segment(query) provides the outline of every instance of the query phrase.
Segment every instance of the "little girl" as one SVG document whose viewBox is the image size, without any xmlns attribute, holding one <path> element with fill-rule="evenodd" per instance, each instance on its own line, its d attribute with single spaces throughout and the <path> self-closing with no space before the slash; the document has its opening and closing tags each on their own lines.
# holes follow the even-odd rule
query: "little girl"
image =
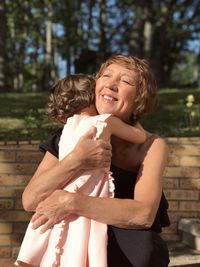
<svg viewBox="0 0 200 267">
<path fill-rule="evenodd" d="M 41 234 L 40 229 L 32 230 L 32 222 L 30 222 L 23 241 L 17 260 L 15 264 L 19 266 L 50 267 L 107 267 L 107 225 L 81 216 L 69 215 L 59 223 L 55 224 L 53 228 Z M 95 139 L 99 138 L 109 141 L 112 134 L 129 142 L 142 143 L 146 140 L 146 134 L 140 125 L 136 125 L 136 127 L 130 126 L 111 114 L 104 114 L 98 115 L 94 104 L 95 94 L 95 80 L 92 76 L 80 74 L 75 75 L 70 75 L 65 78 L 60 80 L 53 86 L 53 90 L 48 105 L 48 112 L 51 117 L 62 123 L 65 123 L 59 143 L 59 162 L 72 151 L 81 136 L 85 134 L 92 126 L 96 127 L 97 131 Z M 89 196 L 110 197 L 114 197 L 114 186 L 112 177 L 109 169 L 104 169 L 100 168 L 92 171 L 85 171 L 78 176 L 72 178 L 66 182 L 66 186 L 62 189 L 71 192 L 80 192 Z"/>
</svg>

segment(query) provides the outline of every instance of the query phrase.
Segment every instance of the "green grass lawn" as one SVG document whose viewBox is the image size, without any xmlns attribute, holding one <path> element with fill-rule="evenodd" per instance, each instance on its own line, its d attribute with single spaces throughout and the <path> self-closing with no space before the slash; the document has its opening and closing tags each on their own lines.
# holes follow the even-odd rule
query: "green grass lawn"
<svg viewBox="0 0 200 267">
<path fill-rule="evenodd" d="M 145 127 L 147 129 L 162 136 L 200 136 L 200 88 L 196 89 L 164 89 L 159 91 L 160 104 L 156 111 L 144 120 L 143 124 Z M 196 123 L 196 127 L 192 127 L 186 123 L 186 115 L 185 110 L 189 110 L 186 107 L 186 98 L 189 93 L 193 95 L 195 99 L 195 103 L 198 104 L 199 113 L 198 118 L 198 123 Z"/>
<path fill-rule="evenodd" d="M 48 92 L 39 92 L 35 93 L 0 93 L 0 140 L 30 140 L 45 139 L 60 126 L 52 123 L 45 114 L 45 108 L 48 97 Z M 145 128 L 150 131 L 158 134 L 162 136 L 200 136 L 200 125 L 198 124 L 192 128 L 187 125 L 185 121 L 185 114 L 184 109 L 186 108 L 185 103 L 185 99 L 188 94 L 193 94 L 195 98 L 195 103 L 200 104 L 200 89 L 164 89 L 159 91 L 160 103 L 157 111 L 142 122 Z M 198 118 L 200 124 L 200 114 Z"/>
<path fill-rule="evenodd" d="M 50 132 L 55 130 L 58 126 L 53 123 L 49 119 L 45 113 L 45 109 L 48 98 L 48 92 L 38 92 L 36 93 L 1 93 L 0 96 L 0 140 L 35 140 L 39 139 L 41 140 L 45 138 L 52 133 Z"/>
</svg>

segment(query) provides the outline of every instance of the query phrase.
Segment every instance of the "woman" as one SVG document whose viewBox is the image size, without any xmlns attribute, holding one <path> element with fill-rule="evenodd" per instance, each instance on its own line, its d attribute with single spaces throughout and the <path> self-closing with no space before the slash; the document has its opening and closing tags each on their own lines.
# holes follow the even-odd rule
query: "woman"
<svg viewBox="0 0 200 267">
<path fill-rule="evenodd" d="M 111 170 L 115 179 L 115 198 L 98 198 L 86 196 L 78 193 L 70 193 L 62 190 L 67 180 L 72 178 L 78 172 L 83 169 L 91 169 L 110 166 L 111 149 L 109 144 L 101 140 L 93 141 L 92 137 L 95 133 L 95 129 L 91 129 L 89 133 L 81 138 L 73 151 L 60 162 L 58 162 L 58 144 L 61 133 L 58 133 L 40 146 L 46 153 L 36 172 L 23 193 L 23 200 L 24 208 L 29 211 L 36 211 L 33 220 L 34 229 L 42 225 L 44 232 L 69 214 L 74 214 L 92 219 L 110 225 L 108 231 L 108 267 L 164 267 L 168 266 L 169 258 L 166 245 L 157 233 L 161 231 L 161 227 L 169 225 L 167 213 L 167 203 L 162 192 L 162 178 L 167 156 L 167 148 L 163 139 L 147 132 L 147 141 L 143 144 L 133 144 L 115 137 L 112 138 L 112 160 Z M 125 123 L 134 124 L 147 114 L 151 113 L 157 104 L 157 97 L 155 80 L 147 64 L 138 58 L 118 55 L 110 58 L 101 67 L 96 80 L 96 106 L 98 113 L 109 113 L 121 118 Z"/>
</svg>

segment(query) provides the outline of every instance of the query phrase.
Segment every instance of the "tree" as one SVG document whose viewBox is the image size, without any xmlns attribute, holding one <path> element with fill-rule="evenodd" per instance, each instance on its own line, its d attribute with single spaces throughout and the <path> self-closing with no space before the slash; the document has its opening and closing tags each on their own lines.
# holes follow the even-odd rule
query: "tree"
<svg viewBox="0 0 200 267">
<path fill-rule="evenodd" d="M 76 71 L 75 67 L 81 70 L 93 73 L 99 64 L 111 54 L 115 53 L 130 54 L 147 60 L 155 73 L 159 86 L 169 86 L 172 72 L 179 62 L 183 63 L 184 55 L 189 49 L 189 41 L 199 38 L 200 28 L 200 0 L 135 0 L 111 0 L 63 0 L 59 1 L 53 0 L 23 0 L 0 0 L 0 86 L 7 84 L 16 91 L 45 90 L 57 79 L 61 61 L 66 63 L 66 73 Z"/>
<path fill-rule="evenodd" d="M 6 24 L 5 7 L 5 2 L 4 0 L 0 0 L 0 90 L 5 90 L 5 54 L 6 50 L 5 46 L 6 40 Z"/>
<path fill-rule="evenodd" d="M 132 14 L 133 24 L 129 29 L 130 35 L 130 43 L 129 52 L 133 54 L 133 53 L 148 60 L 153 69 L 160 86 L 169 86 L 171 74 L 175 64 L 177 61 L 181 60 L 181 52 L 188 49 L 188 40 L 193 39 L 195 34 L 200 31 L 200 20 L 199 16 L 200 12 L 200 1 L 196 0 L 192 1 L 184 0 L 170 0 L 164 1 L 150 0 L 152 1 L 145 0 L 141 1 L 136 1 L 134 6 L 130 6 L 134 9 Z"/>
</svg>

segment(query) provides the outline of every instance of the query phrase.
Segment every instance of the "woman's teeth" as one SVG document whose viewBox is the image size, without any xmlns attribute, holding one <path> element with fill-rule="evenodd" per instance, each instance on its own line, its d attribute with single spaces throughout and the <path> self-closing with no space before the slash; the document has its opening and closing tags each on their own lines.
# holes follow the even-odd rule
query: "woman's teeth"
<svg viewBox="0 0 200 267">
<path fill-rule="evenodd" d="M 104 95 L 103 98 L 110 101 L 114 101 L 115 99 L 114 98 L 110 96 Z"/>
</svg>

